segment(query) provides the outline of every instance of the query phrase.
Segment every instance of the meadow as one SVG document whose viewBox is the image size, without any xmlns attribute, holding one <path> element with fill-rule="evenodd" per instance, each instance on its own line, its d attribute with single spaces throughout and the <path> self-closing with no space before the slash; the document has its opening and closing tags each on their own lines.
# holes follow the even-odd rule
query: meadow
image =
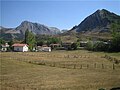
<svg viewBox="0 0 120 90">
<path fill-rule="evenodd" d="M 107 55 L 117 59 L 118 60 L 120 60 L 120 53 L 110 53 L 98 52 L 94 52 L 83 50 L 68 51 L 60 50 L 61 51 L 43 52 L 0 52 L 1 57 L 0 59 L 1 63 L 0 65 L 1 69 L 0 72 L 0 76 L 1 82 L 0 80 L 1 90 L 99 90 L 103 88 L 106 90 L 109 90 L 114 87 L 120 87 L 120 63 L 115 64 L 114 60 L 109 60 L 105 58 L 105 55 Z"/>
</svg>

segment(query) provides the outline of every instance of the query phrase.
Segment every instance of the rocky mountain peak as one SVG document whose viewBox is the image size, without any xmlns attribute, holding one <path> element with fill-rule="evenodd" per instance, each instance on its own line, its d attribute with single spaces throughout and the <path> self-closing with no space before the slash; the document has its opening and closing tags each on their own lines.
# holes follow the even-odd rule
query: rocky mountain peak
<svg viewBox="0 0 120 90">
<path fill-rule="evenodd" d="M 54 27 L 49 27 L 42 24 L 32 22 L 28 21 L 23 21 L 20 25 L 15 28 L 10 29 L 12 28 L 10 28 L 2 30 L 4 29 L 0 27 L 3 32 L 4 30 L 4 33 L 0 36 L 4 38 L 5 37 L 6 38 L 5 34 L 7 34 L 5 33 L 9 34 L 10 37 L 11 35 L 11 39 L 14 38 L 18 38 L 23 39 L 25 34 L 25 31 L 28 30 L 35 34 L 35 35 L 39 34 L 37 35 L 42 35 L 40 34 L 44 35 L 42 34 L 47 35 L 55 35 L 60 33 L 60 30 L 58 28 Z"/>
<path fill-rule="evenodd" d="M 70 29 L 73 31 L 79 32 L 84 31 L 84 32 L 89 31 L 98 31 L 98 32 L 102 30 L 104 30 L 104 28 L 110 28 L 108 26 L 112 23 L 120 21 L 120 16 L 108 11 L 109 10 L 103 9 L 102 10 L 98 10 L 89 16 L 84 19 L 79 25 L 74 27 L 75 28 Z"/>
<path fill-rule="evenodd" d="M 104 9 L 100 10 L 98 8 L 98 10 L 89 16 L 93 17 L 97 18 L 95 17 L 100 18 L 105 18 L 109 13 L 110 15 L 110 12 Z"/>
<path fill-rule="evenodd" d="M 28 21 L 23 21 L 20 25 L 22 26 L 32 24 L 32 22 Z"/>
<path fill-rule="evenodd" d="M 95 13 L 100 13 L 109 12 L 109 11 L 105 9 L 100 9 L 102 10 L 98 9 Z"/>
<path fill-rule="evenodd" d="M 52 35 L 60 33 L 60 30 L 56 28 L 51 28 L 42 24 L 32 22 L 28 21 L 23 21 L 19 26 L 15 28 L 17 30 L 21 32 L 21 34 L 23 34 L 24 35 L 26 30 L 32 31 L 34 34 L 45 34 Z"/>
</svg>

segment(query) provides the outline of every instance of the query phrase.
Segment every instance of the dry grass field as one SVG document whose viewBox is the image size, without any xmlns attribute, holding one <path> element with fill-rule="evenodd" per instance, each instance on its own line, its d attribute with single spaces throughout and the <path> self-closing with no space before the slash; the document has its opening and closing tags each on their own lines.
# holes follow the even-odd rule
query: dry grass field
<svg viewBox="0 0 120 90">
<path fill-rule="evenodd" d="M 120 87 L 120 63 L 118 64 L 112 64 L 115 62 L 110 61 L 103 57 L 106 55 L 109 55 L 120 60 L 120 53 L 111 53 L 95 52 L 91 52 L 83 50 L 69 51 L 64 51 L 60 50 L 62 51 L 42 52 L 1 52 L 0 55 L 1 55 L 0 62 L 1 60 L 0 68 L 1 66 L 0 75 L 1 90 L 100 90 L 98 89 L 103 88 L 106 90 L 110 90 L 110 88 L 116 87 Z"/>
</svg>

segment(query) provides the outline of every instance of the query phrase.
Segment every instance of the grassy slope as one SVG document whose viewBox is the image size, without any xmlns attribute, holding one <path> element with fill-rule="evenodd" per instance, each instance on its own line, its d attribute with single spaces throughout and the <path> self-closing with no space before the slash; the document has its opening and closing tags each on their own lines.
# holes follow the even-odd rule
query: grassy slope
<svg viewBox="0 0 120 90">
<path fill-rule="evenodd" d="M 112 38 L 111 34 L 106 32 L 102 33 L 97 33 L 99 32 L 94 33 L 92 32 L 80 33 L 70 32 L 66 32 L 68 33 L 64 33 L 59 36 L 61 38 L 62 42 L 76 42 L 78 39 L 79 38 L 83 40 L 88 40 L 90 38 L 94 39 L 92 38 L 97 39 L 99 40 L 100 39 L 104 40 L 108 40 Z"/>
<path fill-rule="evenodd" d="M 15 59 L 9 57 L 13 56 L 21 58 L 23 58 L 19 55 L 22 53 L 15 54 L 17 53 L 3 53 L 1 54 L 2 58 L 1 57 L 2 64 L 1 68 L 2 70 L 1 74 L 2 84 L 2 90 L 6 90 L 5 87 L 8 90 L 24 90 L 24 86 L 25 88 L 25 90 L 37 90 L 34 88 L 38 88 L 38 90 L 97 90 L 100 88 L 105 88 L 108 90 L 112 87 L 118 87 L 120 84 L 120 69 L 116 70 L 100 69 L 70 69 L 54 67 L 44 66 L 31 64 L 24 62 L 18 61 Z M 87 54 L 89 53 L 86 51 L 82 51 L 82 52 L 78 51 L 68 52 L 66 51 L 62 52 L 54 51 L 56 52 L 46 53 L 34 53 L 34 54 L 34 55 L 38 54 L 63 55 L 69 54 L 70 55 L 75 55 L 79 52 L 81 56 L 82 55 Z M 103 55 L 103 53 L 91 53 L 94 55 Z M 33 56 L 29 57 L 25 56 L 27 59 L 34 58 Z M 97 62 L 99 63 L 99 59 L 98 61 L 96 59 L 96 63 Z M 53 57 L 47 57 L 50 59 Z M 33 54 L 33 53 L 28 53 L 29 54 Z M 106 60 L 105 63 L 107 62 Z M 72 60 L 71 58 L 70 60 Z M 47 61 L 47 58 L 46 59 Z M 94 63 L 94 60 L 93 61 Z M 109 62 L 108 63 L 109 65 Z"/>
</svg>

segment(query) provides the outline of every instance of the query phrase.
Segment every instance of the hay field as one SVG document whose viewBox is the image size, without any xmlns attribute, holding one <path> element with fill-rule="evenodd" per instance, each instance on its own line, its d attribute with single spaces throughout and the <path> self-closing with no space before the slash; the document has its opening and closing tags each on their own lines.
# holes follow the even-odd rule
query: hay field
<svg viewBox="0 0 120 90">
<path fill-rule="evenodd" d="M 120 87 L 120 64 L 114 64 L 112 62 L 104 58 L 105 53 L 106 54 L 115 57 L 120 60 L 120 58 L 119 53 L 115 53 L 111 54 L 112 53 L 95 52 L 91 52 L 83 50 L 78 50 L 74 51 L 63 51 L 43 52 L 2 52 L 0 53 L 1 57 L 1 61 L 0 68 L 1 66 L 0 76 L 1 82 L 0 80 L 1 86 L 1 90 L 100 90 L 98 89 L 103 88 L 106 90 L 110 90 L 110 88 L 116 87 Z M 114 65 L 114 69 L 113 66 L 113 65 Z"/>
</svg>

